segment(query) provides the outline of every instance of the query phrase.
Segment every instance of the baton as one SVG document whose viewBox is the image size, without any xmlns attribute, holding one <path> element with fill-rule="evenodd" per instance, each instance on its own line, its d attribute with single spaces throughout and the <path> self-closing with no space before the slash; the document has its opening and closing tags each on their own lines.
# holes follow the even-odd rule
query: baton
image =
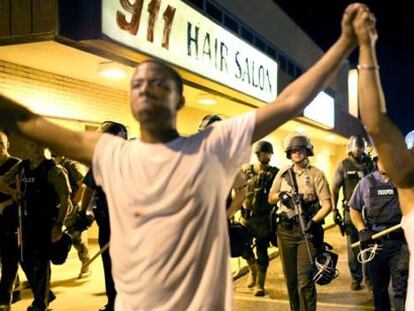
<svg viewBox="0 0 414 311">
<path fill-rule="evenodd" d="M 387 234 L 397 230 L 400 229 L 401 229 L 401 224 L 400 224 L 393 226 L 377 233 L 372 236 L 371 239 L 374 240 L 378 239 Z M 360 246 L 360 241 L 351 244 L 351 248 L 355 248 Z"/>
<path fill-rule="evenodd" d="M 109 248 L 109 242 L 107 243 L 93 256 L 84 264 L 83 263 L 82 267 L 86 267 L 88 266 L 97 258 L 104 252 Z"/>
<path fill-rule="evenodd" d="M 18 238 L 18 245 L 20 249 L 20 261 L 23 262 L 24 258 L 24 253 L 23 249 L 24 245 L 23 238 L 23 208 L 21 202 L 21 198 L 17 199 L 18 211 L 18 232 L 17 230 Z M 20 185 L 20 180 L 19 175 L 16 175 L 16 187 L 17 193 L 20 197 L 21 190 Z"/>
</svg>

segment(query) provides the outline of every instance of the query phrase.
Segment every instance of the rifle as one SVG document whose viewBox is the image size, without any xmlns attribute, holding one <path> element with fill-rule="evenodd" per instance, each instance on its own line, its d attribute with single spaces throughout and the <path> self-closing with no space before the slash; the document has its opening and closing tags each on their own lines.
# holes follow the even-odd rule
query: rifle
<svg viewBox="0 0 414 311">
<path fill-rule="evenodd" d="M 334 214 L 334 223 L 339 226 L 338 227 L 342 236 L 344 236 L 346 232 L 346 227 L 344 223 L 344 220 L 339 211 L 336 207 L 335 209 Z"/>
<path fill-rule="evenodd" d="M 309 239 L 311 238 L 311 234 L 305 231 L 306 226 L 307 222 L 305 213 L 303 209 L 302 202 L 303 204 L 303 195 L 298 193 L 298 188 L 296 179 L 293 172 L 293 168 L 290 168 L 288 171 L 292 184 L 292 200 L 294 207 L 297 213 L 299 222 L 300 228 L 305 239 L 305 242 L 310 260 L 313 262 L 313 257 L 311 253 L 309 243 Z"/>
</svg>

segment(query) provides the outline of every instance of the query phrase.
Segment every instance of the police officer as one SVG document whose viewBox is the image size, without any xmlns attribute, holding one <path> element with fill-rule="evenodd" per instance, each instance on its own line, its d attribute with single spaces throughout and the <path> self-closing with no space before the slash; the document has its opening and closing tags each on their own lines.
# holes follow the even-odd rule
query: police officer
<svg viewBox="0 0 414 311">
<path fill-rule="evenodd" d="M 348 203 L 354 189 L 360 179 L 374 170 L 374 163 L 366 153 L 367 142 L 364 137 L 354 135 L 349 138 L 346 148 L 348 157 L 339 163 L 335 173 L 332 191 L 334 206 L 333 213 L 335 222 L 339 225 L 344 227 L 347 238 L 348 265 L 352 277 L 351 290 L 357 290 L 361 289 L 361 284 L 363 277 L 362 264 L 357 260 L 358 250 L 354 248 L 351 248 L 351 244 L 359 241 L 358 233 L 350 220 Z M 344 221 L 339 211 L 338 202 L 339 192 L 342 187 L 343 195 L 343 209 Z M 370 286 L 368 280 L 366 285 Z"/>
<path fill-rule="evenodd" d="M 314 155 L 313 146 L 308 137 L 299 133 L 289 134 L 285 139 L 284 148 L 287 158 L 292 160 L 293 165 L 281 169 L 274 180 L 269 196 L 269 203 L 274 204 L 280 201 L 280 222 L 277 229 L 277 237 L 280 256 L 287 286 L 291 310 L 316 310 L 317 295 L 315 286 L 312 280 L 313 276 L 313 258 L 322 246 L 323 238 L 322 222 L 332 209 L 331 196 L 328 183 L 322 171 L 310 165 L 308 157 Z M 305 232 L 301 231 L 298 212 L 292 205 L 292 195 L 294 191 L 292 187 L 295 183 L 291 176 L 296 180 L 298 194 L 302 197 L 302 208 L 305 214 Z"/>
<path fill-rule="evenodd" d="M 18 267 L 18 257 L 19 255 L 17 237 L 17 218 L 17 209 L 15 204 L 10 195 L 0 192 L 0 253 L 1 265 L 0 288 L 0 311 L 9 310 L 12 299 L 13 283 L 14 285 Z M 0 131 L 0 177 L 8 171 L 16 164 L 19 162 L 19 159 L 11 156 L 8 152 L 9 144 L 8 137 L 5 133 Z"/>
<path fill-rule="evenodd" d="M 46 159 L 44 155 L 44 148 L 32 142 L 26 142 L 26 150 L 30 159 L 19 162 L 1 178 L 0 191 L 10 194 L 15 198 L 19 196 L 22 212 L 22 253 L 21 264 L 33 293 L 34 299 L 28 310 L 39 311 L 45 311 L 50 301 L 54 299 L 54 295 L 50 291 L 50 252 L 54 242 L 58 242 L 62 236 L 62 227 L 67 211 L 70 206 L 70 194 L 71 190 L 67 176 L 63 169 L 55 164 L 53 160 Z M 6 186 L 13 183 L 17 179 L 19 183 L 17 188 L 21 191 Z"/>
<path fill-rule="evenodd" d="M 351 218 L 353 223 L 358 231 L 361 244 L 361 251 L 375 243 L 379 243 L 381 247 L 372 260 L 367 263 L 368 272 L 371 283 L 372 281 L 375 310 L 380 311 L 391 310 L 390 300 L 388 292 L 389 283 L 391 277 L 394 296 L 394 307 L 396 311 L 400 311 L 404 310 L 404 305 L 407 292 L 409 257 L 408 247 L 402 229 L 389 233 L 378 240 L 372 241 L 372 235 L 400 223 L 402 216 L 399 203 L 397 189 L 384 170 L 380 160 L 375 156 L 378 170 L 363 178 L 357 185 L 349 202 L 351 209 Z"/>
<path fill-rule="evenodd" d="M 63 156 L 53 154 L 52 156 L 57 164 L 63 167 L 66 171 L 72 191 L 71 195 L 72 209 L 65 220 L 65 226 L 67 229 L 67 233 L 71 236 L 73 245 L 77 251 L 78 257 L 82 264 L 78 278 L 82 278 L 88 276 L 89 272 L 89 266 L 85 266 L 84 264 L 89 261 L 89 252 L 85 244 L 82 239 L 82 231 L 76 227 L 76 220 L 78 219 L 79 207 L 84 188 L 83 179 L 84 177 L 79 167 L 78 163 Z"/>
<path fill-rule="evenodd" d="M 90 169 L 85 176 L 84 181 L 83 181 L 86 186 L 82 200 L 81 211 L 83 214 L 91 203 L 95 219 L 99 229 L 98 238 L 98 242 L 101 249 L 105 247 L 110 242 L 110 225 L 108 207 L 105 193 L 102 189 L 96 185 L 92 169 Z M 105 306 L 100 309 L 100 311 L 113 311 L 116 295 L 116 291 L 111 271 L 112 265 L 108 248 L 101 254 L 103 266 L 107 301 Z M 101 124 L 100 130 L 102 133 L 106 133 L 122 137 L 122 138 L 127 139 L 127 130 L 124 125 L 116 122 L 106 121 Z"/>
<path fill-rule="evenodd" d="M 254 296 L 264 296 L 266 292 L 264 288 L 267 270 L 269 263 L 268 250 L 269 242 L 273 239 L 272 235 L 270 219 L 270 213 L 272 209 L 272 205 L 268 203 L 267 199 L 270 188 L 275 177 L 278 171 L 276 167 L 269 165 L 273 150 L 271 143 L 264 141 L 260 141 L 255 146 L 254 151 L 257 157 L 258 161 L 255 165 L 252 164 L 244 165 L 242 171 L 246 181 L 244 201 L 241 210 L 241 223 L 250 229 L 252 237 L 255 239 L 257 260 L 251 247 L 247 247 L 243 253 L 242 257 L 247 261 L 250 273 L 250 279 L 248 287 L 256 287 L 254 291 Z"/>
<path fill-rule="evenodd" d="M 412 130 L 405 136 L 405 140 L 407 148 L 407 149 L 413 153 L 414 153 L 414 130 Z"/>
</svg>

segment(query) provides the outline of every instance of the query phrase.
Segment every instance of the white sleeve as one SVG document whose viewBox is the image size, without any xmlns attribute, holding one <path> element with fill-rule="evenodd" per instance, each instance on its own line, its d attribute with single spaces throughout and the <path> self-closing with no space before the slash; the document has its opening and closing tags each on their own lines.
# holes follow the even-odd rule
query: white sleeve
<svg viewBox="0 0 414 311">
<path fill-rule="evenodd" d="M 253 111 L 243 115 L 219 122 L 212 126 L 213 130 L 207 139 L 207 148 L 212 150 L 216 154 L 219 161 L 223 163 L 223 167 L 228 175 L 234 177 L 236 173 L 240 170 L 241 166 L 249 161 L 251 153 L 252 139 L 255 123 L 256 116 L 255 111 Z"/>
<path fill-rule="evenodd" d="M 93 174 L 96 184 L 104 188 L 107 183 L 108 178 L 120 169 L 121 161 L 121 155 L 123 147 L 127 141 L 120 137 L 115 136 L 110 134 L 103 134 L 99 140 L 95 148 L 94 152 L 92 166 L 93 164 Z"/>
</svg>

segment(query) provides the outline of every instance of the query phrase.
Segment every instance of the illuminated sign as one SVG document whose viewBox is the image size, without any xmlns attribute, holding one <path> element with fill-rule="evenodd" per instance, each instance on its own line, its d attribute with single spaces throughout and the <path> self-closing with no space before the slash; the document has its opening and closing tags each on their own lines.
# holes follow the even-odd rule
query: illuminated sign
<svg viewBox="0 0 414 311">
<path fill-rule="evenodd" d="M 334 128 L 335 122 L 334 97 L 330 96 L 324 92 L 320 92 L 310 104 L 305 108 L 304 113 L 304 117 L 308 118 L 330 128 Z"/>
<path fill-rule="evenodd" d="M 268 102 L 273 101 L 277 94 L 277 63 L 266 55 L 229 32 L 181 1 L 175 0 L 106 0 L 102 2 L 102 32 L 111 39 L 134 49 L 165 60 L 176 65 L 247 94 L 258 99 Z"/>
</svg>

